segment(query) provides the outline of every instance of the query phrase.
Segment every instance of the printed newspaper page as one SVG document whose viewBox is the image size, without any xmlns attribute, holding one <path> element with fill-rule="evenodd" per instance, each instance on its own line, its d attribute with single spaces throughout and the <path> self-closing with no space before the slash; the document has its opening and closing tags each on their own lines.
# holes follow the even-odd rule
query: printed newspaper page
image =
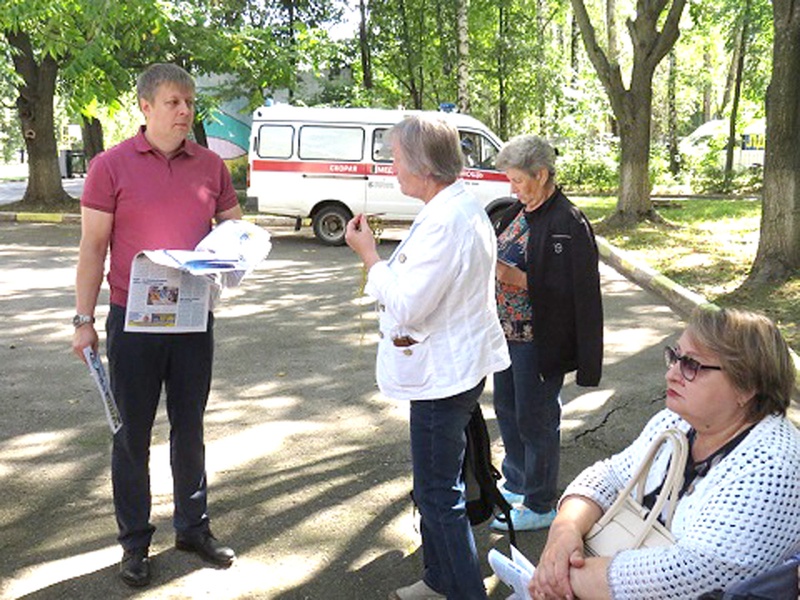
<svg viewBox="0 0 800 600">
<path fill-rule="evenodd" d="M 499 579 L 515 591 L 507 600 L 530 600 L 530 594 L 528 590 L 528 586 L 535 572 L 535 567 L 515 546 L 511 545 L 511 560 L 496 549 L 489 550 L 488 558 L 489 564 Z"/>
<path fill-rule="evenodd" d="M 219 295 L 220 288 L 235 287 L 267 256 L 271 249 L 270 235 L 265 229 L 244 220 L 227 220 L 217 226 L 192 250 L 146 250 L 139 253 L 132 262 L 125 332 L 176 333 L 206 331 L 210 305 Z"/>
<path fill-rule="evenodd" d="M 100 393 L 107 421 L 113 435 L 122 427 L 122 421 L 110 387 L 110 383 L 102 362 L 98 355 L 88 345 L 83 351 L 91 375 Z"/>
<path fill-rule="evenodd" d="M 153 263 L 144 252 L 137 255 L 132 263 L 125 327 L 125 331 L 132 332 L 163 333 L 180 333 L 205 331 L 207 326 L 210 298 L 210 280 L 202 276 L 195 276 L 177 269 Z"/>
</svg>

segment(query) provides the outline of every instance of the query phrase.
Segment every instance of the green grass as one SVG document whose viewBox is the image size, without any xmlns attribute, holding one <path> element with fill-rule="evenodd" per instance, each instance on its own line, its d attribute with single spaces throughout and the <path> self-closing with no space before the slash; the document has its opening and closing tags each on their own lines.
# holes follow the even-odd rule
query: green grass
<svg viewBox="0 0 800 600">
<path fill-rule="evenodd" d="M 721 306 L 746 308 L 766 313 L 777 322 L 792 347 L 800 349 L 800 274 L 783 284 L 766 286 L 756 290 L 745 291 L 739 288 L 747 276 L 757 251 L 761 209 L 760 202 L 750 199 L 682 199 L 672 201 L 657 211 L 670 223 L 662 225 L 646 223 L 633 230 L 605 230 L 600 220 L 615 210 L 616 197 L 571 197 L 596 227 L 598 235 L 602 235 L 612 244 L 676 282 Z"/>
</svg>

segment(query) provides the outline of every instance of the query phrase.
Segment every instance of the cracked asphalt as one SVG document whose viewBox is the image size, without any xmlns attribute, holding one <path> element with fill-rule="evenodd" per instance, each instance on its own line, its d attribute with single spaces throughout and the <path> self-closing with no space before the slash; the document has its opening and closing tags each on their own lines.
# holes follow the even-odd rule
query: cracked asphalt
<svg viewBox="0 0 800 600">
<path fill-rule="evenodd" d="M 155 426 L 151 459 L 154 504 L 153 585 L 142 591 L 131 591 L 115 576 L 121 553 L 116 543 L 109 474 L 110 436 L 96 391 L 84 366 L 70 352 L 74 273 L 80 229 L 75 223 L 0 223 L 0 519 L 0 599 L 122 598 L 313 599 L 351 600 L 385 598 L 390 590 L 417 580 L 422 567 L 419 535 L 409 497 L 411 486 L 407 405 L 381 397 L 373 380 L 376 321 L 371 304 L 358 296 L 362 275 L 358 261 L 348 249 L 322 246 L 306 231 L 270 225 L 274 247 L 268 259 L 217 310 L 215 376 L 206 419 L 210 512 L 214 533 L 237 550 L 238 558 L 229 570 L 215 569 L 173 547 L 167 423 L 162 405 Z M 664 301 L 603 264 L 602 279 L 605 313 L 605 366 L 599 388 L 578 388 L 569 377 L 564 388 L 561 488 L 583 467 L 625 446 L 664 402 L 662 347 L 681 333 L 682 319 Z M 493 546 L 508 553 L 508 541 L 484 525 L 474 528 L 491 599 L 507 598 L 511 592 L 493 577 L 485 557 Z M 482 401 L 498 462 L 502 453 L 488 385 Z M 520 549 L 535 560 L 546 535 L 540 532 L 519 534 Z M 389 255 L 401 233 L 389 229 L 379 251 Z M 105 319 L 108 290 L 102 292 L 98 317 Z"/>
</svg>

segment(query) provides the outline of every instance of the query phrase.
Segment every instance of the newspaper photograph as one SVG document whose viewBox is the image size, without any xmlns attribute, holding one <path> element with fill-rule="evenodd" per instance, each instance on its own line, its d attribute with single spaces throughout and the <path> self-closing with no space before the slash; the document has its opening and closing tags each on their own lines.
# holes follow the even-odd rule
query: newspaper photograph
<svg viewBox="0 0 800 600">
<path fill-rule="evenodd" d="M 198 332 L 207 330 L 211 282 L 207 277 L 195 276 L 185 271 L 155 263 L 148 258 L 147 253 L 142 252 L 135 257 L 132 263 L 125 327 L 125 332 L 172 333 Z"/>
</svg>

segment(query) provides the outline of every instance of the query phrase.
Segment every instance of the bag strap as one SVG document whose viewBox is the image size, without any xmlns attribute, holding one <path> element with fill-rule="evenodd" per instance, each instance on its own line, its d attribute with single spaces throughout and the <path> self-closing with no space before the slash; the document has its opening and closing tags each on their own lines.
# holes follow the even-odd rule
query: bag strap
<svg viewBox="0 0 800 600">
<path fill-rule="evenodd" d="M 643 499 L 645 483 L 653 462 L 658 451 L 664 443 L 672 444 L 672 452 L 669 468 L 664 483 L 656 501 L 644 522 L 644 526 L 632 547 L 639 547 L 661 513 L 665 504 L 669 502 L 667 509 L 666 526 L 670 530 L 673 515 L 676 507 L 681 486 L 683 474 L 688 454 L 688 442 L 684 433 L 676 429 L 669 429 L 658 436 L 651 445 L 644 459 L 633 476 L 612 505 L 598 521 L 598 526 L 603 527 L 612 520 L 624 505 L 636 486 L 636 495 L 635 500 L 641 505 Z"/>
</svg>

